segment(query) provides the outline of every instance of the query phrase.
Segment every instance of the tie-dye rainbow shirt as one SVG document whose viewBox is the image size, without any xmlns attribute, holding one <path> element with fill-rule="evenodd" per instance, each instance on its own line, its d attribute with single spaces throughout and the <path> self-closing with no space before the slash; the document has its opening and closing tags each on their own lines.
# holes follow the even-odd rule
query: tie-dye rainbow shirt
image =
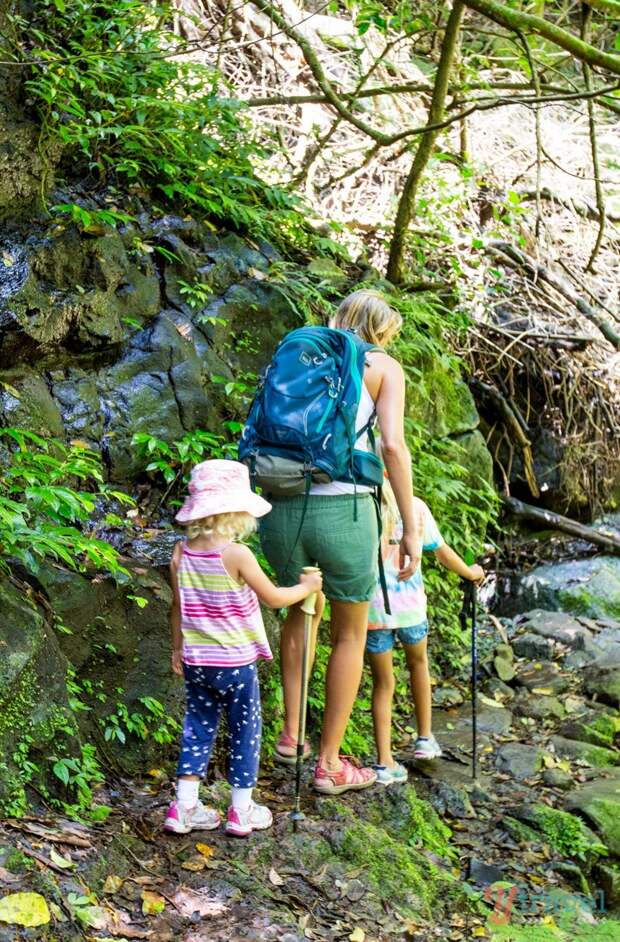
<svg viewBox="0 0 620 942">
<path fill-rule="evenodd" d="M 398 581 L 399 561 L 399 543 L 402 536 L 402 523 L 399 521 L 391 542 L 384 550 L 383 556 L 386 580 L 392 615 L 385 613 L 383 595 L 379 581 L 374 598 L 370 604 L 368 630 L 385 629 L 394 629 L 417 626 L 427 620 L 427 604 L 420 564 L 408 581 Z M 444 542 L 437 525 L 428 507 L 424 505 L 424 522 L 423 551 L 430 552 L 440 548 Z"/>
<path fill-rule="evenodd" d="M 184 544 L 177 572 L 178 585 L 181 603 L 181 626 L 183 638 L 182 661 L 189 665 L 239 667 L 253 663 L 259 658 L 271 659 L 272 655 L 267 638 L 257 596 L 249 586 L 235 582 L 225 569 L 221 556 L 221 550 L 202 552 L 190 551 Z"/>
</svg>

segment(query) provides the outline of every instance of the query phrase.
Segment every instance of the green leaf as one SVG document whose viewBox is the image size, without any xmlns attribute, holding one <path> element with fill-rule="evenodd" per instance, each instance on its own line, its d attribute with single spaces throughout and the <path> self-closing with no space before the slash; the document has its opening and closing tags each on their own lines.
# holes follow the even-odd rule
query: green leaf
<svg viewBox="0 0 620 942">
<path fill-rule="evenodd" d="M 49 923 L 51 916 L 47 903 L 44 897 L 37 893 L 30 892 L 9 894 L 0 900 L 0 921 L 13 925 L 17 925 L 25 927 L 35 927 Z"/>
</svg>

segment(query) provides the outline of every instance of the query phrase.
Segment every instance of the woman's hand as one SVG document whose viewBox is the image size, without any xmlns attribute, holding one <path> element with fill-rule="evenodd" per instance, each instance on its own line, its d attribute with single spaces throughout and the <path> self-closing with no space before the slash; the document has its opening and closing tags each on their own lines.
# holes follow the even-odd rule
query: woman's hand
<svg viewBox="0 0 620 942">
<path fill-rule="evenodd" d="M 171 656 L 171 664 L 173 673 L 179 676 L 183 676 L 182 649 L 173 649 Z"/>
</svg>

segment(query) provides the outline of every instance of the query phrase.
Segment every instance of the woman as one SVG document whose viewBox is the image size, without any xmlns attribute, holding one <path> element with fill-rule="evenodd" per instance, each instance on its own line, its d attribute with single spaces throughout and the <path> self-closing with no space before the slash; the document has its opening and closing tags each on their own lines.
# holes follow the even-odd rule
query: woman
<svg viewBox="0 0 620 942">
<path fill-rule="evenodd" d="M 338 755 L 361 679 L 369 603 L 374 593 L 378 551 L 378 531 L 375 507 L 370 488 L 357 485 L 357 515 L 353 515 L 354 484 L 340 482 L 312 485 L 300 532 L 305 497 L 272 499 L 273 511 L 260 522 L 262 549 L 276 572 L 281 586 L 295 584 L 302 567 L 315 563 L 322 569 L 325 593 L 331 604 L 332 649 L 327 668 L 325 707 L 320 749 L 314 776 L 314 789 L 327 795 L 366 788 L 374 783 L 377 775 L 371 768 L 360 768 Z M 345 298 L 329 326 L 354 331 L 361 339 L 382 349 L 368 352 L 356 424 L 359 432 L 376 412 L 383 456 L 404 526 L 400 548 L 400 579 L 408 579 L 419 565 L 422 549 L 423 515 L 414 509 L 412 494 L 411 461 L 404 434 L 405 379 L 401 365 L 383 350 L 395 337 L 403 324 L 400 315 L 375 291 L 359 290 Z M 300 699 L 304 617 L 299 605 L 290 608 L 281 633 L 281 665 L 284 694 L 285 720 L 275 757 L 280 762 L 294 763 Z M 370 450 L 366 434 L 356 442 L 356 448 Z"/>
</svg>

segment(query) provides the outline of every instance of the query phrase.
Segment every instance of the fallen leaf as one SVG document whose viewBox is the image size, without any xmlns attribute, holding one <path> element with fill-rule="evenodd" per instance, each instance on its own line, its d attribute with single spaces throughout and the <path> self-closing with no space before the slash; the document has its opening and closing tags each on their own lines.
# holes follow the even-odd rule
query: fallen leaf
<svg viewBox="0 0 620 942">
<path fill-rule="evenodd" d="M 357 927 L 350 933 L 349 938 L 350 942 L 364 942 L 366 935 L 364 931 L 361 927 Z"/>
<path fill-rule="evenodd" d="M 120 890 L 124 883 L 123 878 L 113 874 L 109 874 L 106 878 L 103 888 L 103 894 L 115 894 Z"/>
<path fill-rule="evenodd" d="M 0 882 L 11 884 L 19 881 L 19 875 L 14 874 L 2 867 L 0 867 Z"/>
<path fill-rule="evenodd" d="M 473 929 L 472 936 L 476 938 L 488 938 L 487 932 L 485 928 L 481 926 L 478 926 Z"/>
<path fill-rule="evenodd" d="M 268 877 L 270 882 L 275 886 L 283 886 L 285 882 L 284 880 L 277 872 L 274 868 L 271 868 Z"/>
<path fill-rule="evenodd" d="M 194 856 L 183 861 L 181 865 L 182 869 L 194 872 L 198 872 L 204 870 L 206 867 L 206 860 L 201 856 Z"/>
<path fill-rule="evenodd" d="M 496 708 L 502 708 L 503 704 L 495 699 L 490 698 L 482 694 L 478 694 L 478 698 L 480 702 L 486 704 L 484 705 L 490 706 Z"/>
<path fill-rule="evenodd" d="M 49 923 L 51 916 L 47 903 L 44 897 L 37 893 L 28 892 L 7 895 L 0 900 L 0 922 L 27 927 L 35 927 Z"/>
<path fill-rule="evenodd" d="M 50 849 L 50 859 L 54 864 L 62 869 L 71 869 L 75 867 L 75 864 L 69 856 L 64 856 L 56 851 L 53 846 Z"/>
<path fill-rule="evenodd" d="M 15 263 L 15 258 L 8 251 L 4 251 L 1 257 L 3 263 L 5 267 L 12 267 Z"/>
<path fill-rule="evenodd" d="M 148 890 L 143 890 L 141 895 L 142 903 L 142 912 L 146 915 L 159 915 L 165 908 L 165 899 L 156 892 Z"/>
<path fill-rule="evenodd" d="M 194 846 L 198 852 L 205 860 L 209 860 L 215 853 L 215 849 L 212 847 L 203 843 L 198 843 Z"/>
<path fill-rule="evenodd" d="M 190 918 L 197 912 L 200 917 L 211 916 L 217 916 L 223 914 L 227 909 L 220 901 L 210 898 L 207 890 L 197 891 L 180 887 L 172 899 L 172 901 L 181 915 Z"/>
</svg>

